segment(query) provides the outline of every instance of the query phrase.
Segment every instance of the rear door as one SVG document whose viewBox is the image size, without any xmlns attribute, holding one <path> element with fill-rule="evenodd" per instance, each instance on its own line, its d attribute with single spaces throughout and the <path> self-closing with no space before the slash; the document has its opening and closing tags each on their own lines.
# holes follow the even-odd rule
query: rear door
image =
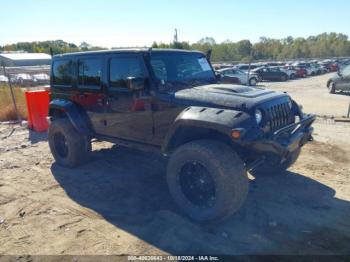
<svg viewBox="0 0 350 262">
<path fill-rule="evenodd" d="M 93 128 L 96 133 L 102 133 L 104 129 L 103 121 L 104 111 L 104 104 L 105 96 L 103 88 L 103 72 L 104 56 L 98 55 L 100 56 L 79 56 L 76 61 L 77 67 L 77 92 L 73 99 L 84 108 L 88 115 Z"/>
<path fill-rule="evenodd" d="M 95 132 L 98 132 L 101 128 L 101 119 L 104 107 L 103 104 L 103 94 L 101 88 L 102 64 L 102 57 L 78 56 L 80 57 L 73 56 L 69 56 L 53 60 L 51 83 L 52 99 L 58 98 L 72 101 L 81 106 L 88 115 L 92 126 Z"/>
</svg>

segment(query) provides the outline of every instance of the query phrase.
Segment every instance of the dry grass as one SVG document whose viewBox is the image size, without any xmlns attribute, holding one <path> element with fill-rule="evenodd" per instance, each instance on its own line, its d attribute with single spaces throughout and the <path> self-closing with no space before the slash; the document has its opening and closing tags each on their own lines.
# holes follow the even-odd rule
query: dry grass
<svg viewBox="0 0 350 262">
<path fill-rule="evenodd" d="M 17 118 L 13 104 L 9 87 L 6 85 L 0 85 L 0 121 L 3 121 L 16 120 Z M 27 114 L 25 97 L 24 92 L 21 88 L 17 87 L 14 87 L 14 93 L 18 111 L 22 119 L 27 119 Z"/>
</svg>

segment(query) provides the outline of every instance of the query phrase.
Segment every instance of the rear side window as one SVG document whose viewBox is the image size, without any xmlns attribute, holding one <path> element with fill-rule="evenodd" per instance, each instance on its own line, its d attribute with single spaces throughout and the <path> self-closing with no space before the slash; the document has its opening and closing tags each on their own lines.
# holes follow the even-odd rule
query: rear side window
<svg viewBox="0 0 350 262">
<path fill-rule="evenodd" d="M 73 72 L 73 64 L 71 60 L 59 60 L 53 62 L 53 84 L 60 85 L 70 85 L 72 84 Z"/>
<path fill-rule="evenodd" d="M 101 59 L 95 58 L 87 58 L 85 59 L 80 59 L 78 63 L 79 65 L 78 81 L 79 85 L 86 86 L 100 86 L 101 77 L 101 73 L 102 63 Z"/>
<path fill-rule="evenodd" d="M 110 63 L 110 87 L 126 88 L 126 81 L 128 77 L 144 78 L 145 74 L 140 60 L 138 57 L 120 57 L 116 58 L 111 58 Z"/>
</svg>

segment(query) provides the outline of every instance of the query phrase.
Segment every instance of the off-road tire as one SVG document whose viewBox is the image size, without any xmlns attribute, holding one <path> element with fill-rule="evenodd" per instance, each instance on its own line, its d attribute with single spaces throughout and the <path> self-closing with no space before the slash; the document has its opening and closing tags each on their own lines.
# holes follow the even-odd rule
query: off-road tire
<svg viewBox="0 0 350 262">
<path fill-rule="evenodd" d="M 290 77 L 291 80 L 293 80 L 297 77 L 296 76 L 295 74 L 291 74 Z"/>
<path fill-rule="evenodd" d="M 333 81 L 330 81 L 328 85 L 328 90 L 330 94 L 334 94 L 335 93 L 336 85 Z"/>
<path fill-rule="evenodd" d="M 244 164 L 237 154 L 228 146 L 220 142 L 212 140 L 197 140 L 180 146 L 171 156 L 168 163 L 167 172 L 167 181 L 170 192 L 177 205 L 182 209 L 185 214 L 193 220 L 202 223 L 221 221 L 236 212 L 241 206 L 246 198 L 248 191 L 248 179 Z M 185 165 L 193 162 L 202 165 L 209 173 L 214 183 L 215 191 L 215 198 L 213 206 L 207 207 L 201 207 L 194 204 L 187 198 L 183 190 L 180 180 L 180 176 Z"/>
<path fill-rule="evenodd" d="M 257 170 L 253 171 L 253 175 L 263 175 L 276 176 L 281 174 L 290 167 L 296 162 L 300 154 L 301 150 L 301 147 L 293 152 L 290 153 L 290 154 L 284 162 L 280 163 L 279 164 L 280 160 L 281 159 L 277 158 L 276 161 L 266 161 L 263 165 L 259 166 Z"/>
<path fill-rule="evenodd" d="M 48 138 L 50 149 L 55 160 L 59 165 L 67 167 L 76 167 L 82 164 L 88 160 L 90 156 L 91 150 L 91 140 L 86 136 L 79 134 L 70 122 L 68 118 L 60 118 L 52 121 L 51 125 L 50 125 L 48 134 Z M 64 147 L 68 150 L 62 153 L 62 149 L 59 148 L 60 140 L 64 141 Z"/>
</svg>

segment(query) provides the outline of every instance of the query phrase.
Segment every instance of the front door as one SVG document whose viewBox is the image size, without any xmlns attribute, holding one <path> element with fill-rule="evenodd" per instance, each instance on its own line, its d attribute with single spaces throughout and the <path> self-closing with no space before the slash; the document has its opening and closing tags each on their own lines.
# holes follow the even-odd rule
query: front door
<svg viewBox="0 0 350 262">
<path fill-rule="evenodd" d="M 153 124 L 151 106 L 151 97 L 149 94 L 149 86 L 147 86 L 147 82 L 144 90 L 138 91 L 132 91 L 127 88 L 126 81 L 128 77 L 147 78 L 147 73 L 141 54 L 119 54 L 108 57 L 108 85 L 104 124 L 105 124 L 105 130 L 104 134 L 108 136 L 147 143 L 151 141 L 152 137 L 152 130 Z"/>
</svg>

